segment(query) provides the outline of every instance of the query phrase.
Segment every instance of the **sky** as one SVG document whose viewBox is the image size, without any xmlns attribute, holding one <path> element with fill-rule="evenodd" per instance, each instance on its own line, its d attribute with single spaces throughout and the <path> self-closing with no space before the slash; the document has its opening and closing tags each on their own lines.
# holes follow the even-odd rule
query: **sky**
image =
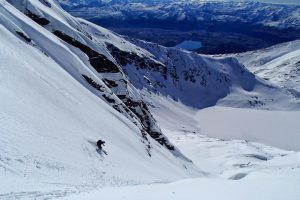
<svg viewBox="0 0 300 200">
<path fill-rule="evenodd" d="M 255 1 L 268 3 L 272 3 L 287 4 L 295 4 L 300 5 L 300 0 L 249 0 L 251 1 Z M 233 0 L 236 1 L 244 1 L 242 0 Z M 223 0 L 218 0 L 221 1 L 225 1 Z"/>
</svg>

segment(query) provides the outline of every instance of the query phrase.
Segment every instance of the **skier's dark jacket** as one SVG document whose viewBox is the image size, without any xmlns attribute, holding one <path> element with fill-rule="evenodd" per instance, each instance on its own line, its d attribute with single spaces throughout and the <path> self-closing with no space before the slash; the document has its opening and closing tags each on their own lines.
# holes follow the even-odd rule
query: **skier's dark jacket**
<svg viewBox="0 0 300 200">
<path fill-rule="evenodd" d="M 99 140 L 97 142 L 97 147 L 98 145 L 99 149 L 102 149 L 102 145 L 103 147 L 105 143 L 105 141 Z"/>
</svg>

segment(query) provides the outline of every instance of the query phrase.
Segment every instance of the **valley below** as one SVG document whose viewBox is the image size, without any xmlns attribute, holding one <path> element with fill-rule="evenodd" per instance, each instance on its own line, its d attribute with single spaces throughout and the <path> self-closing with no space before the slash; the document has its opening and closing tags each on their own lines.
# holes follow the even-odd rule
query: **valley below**
<svg viewBox="0 0 300 200">
<path fill-rule="evenodd" d="M 248 1 L 243 3 L 231 1 L 199 1 L 176 1 L 172 0 L 164 1 L 152 1 L 130 0 L 125 3 L 121 1 L 97 1 L 70 2 L 67 0 L 60 0 L 62 6 L 69 12 L 76 17 L 80 17 L 99 25 L 131 38 L 141 39 L 150 42 L 156 43 L 164 46 L 171 47 L 186 40 L 202 41 L 203 48 L 193 49 L 193 51 L 204 54 L 219 54 L 238 53 L 266 48 L 276 44 L 292 41 L 300 38 L 299 29 L 299 21 L 298 17 L 300 9 L 299 5 L 261 3 Z"/>
</svg>

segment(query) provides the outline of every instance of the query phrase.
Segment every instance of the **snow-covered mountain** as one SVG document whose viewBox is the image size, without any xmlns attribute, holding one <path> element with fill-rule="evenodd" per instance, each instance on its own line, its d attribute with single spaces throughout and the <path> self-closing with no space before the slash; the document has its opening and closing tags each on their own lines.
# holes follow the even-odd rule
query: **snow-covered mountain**
<svg viewBox="0 0 300 200">
<path fill-rule="evenodd" d="M 155 44 L 123 37 L 84 20 L 73 17 L 66 12 L 53 0 L 0 0 L 0 60 L 0 106 L 0 199 L 35 199 L 56 198 L 106 185 L 128 185 L 159 182 L 167 182 L 185 178 L 205 177 L 215 176 L 197 161 L 196 165 L 188 158 L 166 137 L 152 114 L 161 119 L 154 110 L 159 104 L 150 101 L 152 97 L 172 98 L 174 103 L 197 109 L 215 105 L 278 110 L 299 110 L 299 99 L 288 92 L 257 77 L 249 71 L 234 58 L 215 58 L 211 56 L 205 56 L 175 48 L 168 48 Z M 100 139 L 106 141 L 107 156 L 97 149 L 95 142 Z M 261 156 L 278 157 L 287 152 L 279 150 L 268 151 Z M 168 136 L 175 142 L 163 120 L 160 120 Z M 176 121 L 176 130 L 182 122 Z M 238 156 L 243 160 L 249 157 Z M 230 173 L 231 178 L 237 173 Z M 193 152 L 200 150 L 194 147 Z M 166 103 L 162 111 L 168 107 Z M 184 151 L 190 155 L 192 151 Z M 249 147 L 250 151 L 257 149 Z M 257 159 L 250 156 L 249 159 Z"/>
<path fill-rule="evenodd" d="M 288 93 L 284 90 L 268 84 L 266 81 L 256 77 L 250 72 L 234 58 L 220 58 L 201 55 L 180 49 L 174 48 L 168 48 L 155 44 L 138 40 L 127 38 L 128 40 L 151 53 L 161 64 L 154 67 L 151 62 L 141 63 L 139 57 L 135 58 L 126 51 L 111 47 L 112 53 L 122 66 L 129 77 L 131 82 L 139 89 L 146 89 L 151 92 L 168 96 L 191 107 L 200 108 L 216 105 L 250 108 L 271 109 L 283 109 L 287 110 L 294 109 L 299 109 L 299 99 Z"/>
<path fill-rule="evenodd" d="M 300 97 L 300 40 L 290 42 L 281 44 L 270 47 L 266 49 L 248 52 L 234 55 L 238 60 L 242 63 L 251 71 L 258 76 L 271 82 L 274 84 L 287 88 L 291 92 Z"/>
</svg>

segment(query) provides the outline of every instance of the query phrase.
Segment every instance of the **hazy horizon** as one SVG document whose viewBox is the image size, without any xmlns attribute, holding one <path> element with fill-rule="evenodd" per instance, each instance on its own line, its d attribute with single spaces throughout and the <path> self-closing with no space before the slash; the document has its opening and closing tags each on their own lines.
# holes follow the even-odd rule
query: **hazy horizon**
<svg viewBox="0 0 300 200">
<path fill-rule="evenodd" d="M 262 2 L 267 3 L 282 4 L 291 4 L 300 5 L 300 0 L 226 0 L 229 1 L 251 1 Z M 215 0 L 218 1 L 227 1 L 225 0 Z M 211 0 L 207 0 L 205 1 L 209 1 Z M 204 1 L 206 0 L 201 0 Z"/>
<path fill-rule="evenodd" d="M 288 4 L 295 4 L 300 5 L 300 0 L 254 0 L 256 1 L 268 3 L 273 3 Z"/>
</svg>

